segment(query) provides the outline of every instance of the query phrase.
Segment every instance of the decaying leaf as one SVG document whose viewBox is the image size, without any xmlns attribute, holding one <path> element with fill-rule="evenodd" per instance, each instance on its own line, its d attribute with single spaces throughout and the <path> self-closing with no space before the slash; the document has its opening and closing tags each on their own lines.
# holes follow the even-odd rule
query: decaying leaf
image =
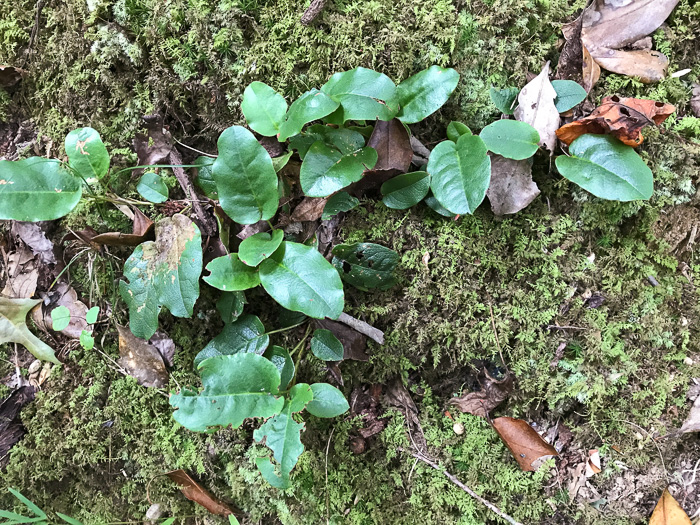
<svg viewBox="0 0 700 525">
<path fill-rule="evenodd" d="M 21 244 L 17 246 L 17 250 L 8 254 L 5 272 L 6 282 L 1 294 L 7 297 L 12 298 L 32 297 L 35 294 L 39 277 L 39 269 L 37 264 L 37 260 L 30 249 Z"/>
<path fill-rule="evenodd" d="M 549 79 L 550 62 L 547 62 L 540 73 L 523 88 L 518 96 L 518 106 L 514 113 L 516 119 L 529 124 L 537 130 L 540 136 L 540 145 L 546 148 L 552 153 L 556 145 L 556 131 L 559 127 L 560 116 L 554 102 L 556 98 L 556 92 Z"/>
<path fill-rule="evenodd" d="M 501 417 L 493 420 L 493 427 L 509 449 L 523 471 L 535 471 L 538 469 L 533 465 L 538 459 L 540 464 L 544 459 L 558 455 L 556 449 L 543 440 L 541 436 L 525 421 L 508 417 Z"/>
<path fill-rule="evenodd" d="M 678 433 L 700 432 L 700 395 L 695 400 L 695 401 L 688 415 Z"/>
<path fill-rule="evenodd" d="M 600 65 L 595 61 L 586 47 L 582 45 L 583 60 L 582 85 L 586 91 L 588 93 L 600 78 L 601 70 Z"/>
<path fill-rule="evenodd" d="M 133 221 L 132 234 L 126 234 L 119 232 L 110 232 L 97 235 L 91 239 L 93 243 L 118 246 L 136 246 L 146 241 L 154 239 L 154 224 L 152 220 L 144 215 L 139 209 L 134 207 L 133 210 L 134 216 Z"/>
<path fill-rule="evenodd" d="M 700 118 L 700 84 L 693 84 L 692 95 L 690 102 L 690 106 L 693 113 L 696 117 Z"/>
<path fill-rule="evenodd" d="M 120 357 L 117 363 L 124 368 L 128 374 L 135 378 L 140 385 L 147 387 L 164 388 L 168 382 L 168 372 L 163 357 L 158 349 L 147 341 L 134 336 L 128 328 L 117 325 L 119 337 L 119 347 Z"/>
<path fill-rule="evenodd" d="M 179 469 L 167 473 L 167 476 L 175 483 L 180 486 L 181 490 L 185 497 L 207 509 L 211 514 L 222 516 L 229 516 L 236 512 L 228 505 L 212 495 L 212 494 L 193 479 L 183 470 Z"/>
<path fill-rule="evenodd" d="M 22 69 L 7 65 L 0 65 L 0 87 L 10 87 L 18 83 L 27 73 L 27 71 Z"/>
<path fill-rule="evenodd" d="M 538 186 L 532 179 L 532 168 L 529 160 L 513 160 L 491 153 L 491 179 L 487 193 L 493 213 L 497 215 L 513 214 L 527 207 L 540 193 Z"/>
<path fill-rule="evenodd" d="M 47 223 L 39 223 L 12 221 L 11 233 L 21 239 L 44 264 L 56 264 L 56 258 L 53 252 L 53 244 L 46 236 L 41 224 Z"/>
<path fill-rule="evenodd" d="M 36 392 L 35 388 L 31 386 L 23 386 L 13 391 L 7 398 L 0 401 L 0 470 L 4 468 L 9 461 L 9 451 L 21 438 L 25 432 L 21 422 L 18 416 L 22 407 L 33 400 Z"/>
<path fill-rule="evenodd" d="M 586 477 L 590 477 L 601 472 L 601 464 L 600 455 L 598 449 L 594 449 L 589 451 L 589 457 L 586 466 L 585 473 Z"/>
<path fill-rule="evenodd" d="M 174 144 L 171 134 L 164 126 L 162 116 L 156 115 L 148 115 L 143 118 L 147 129 L 147 134 L 136 134 L 133 140 L 133 146 L 137 154 L 139 166 L 153 165 L 163 163 L 168 161 Z M 134 170 L 134 175 L 140 175 L 144 169 Z"/>
<path fill-rule="evenodd" d="M 330 330 L 337 339 L 343 344 L 344 353 L 343 360 L 348 359 L 362 361 L 368 361 L 370 356 L 366 353 L 367 345 L 367 340 L 366 336 L 341 323 L 327 319 L 318 319 L 314 321 L 319 328 Z"/>
<path fill-rule="evenodd" d="M 650 518 L 649 525 L 691 525 L 691 520 L 675 499 L 666 488 L 658 502 Z"/>
<path fill-rule="evenodd" d="M 82 332 L 92 333 L 92 327 L 88 325 L 85 318 L 88 310 L 88 307 L 78 299 L 77 293 L 71 286 L 66 283 L 59 283 L 54 289 L 48 293 L 49 303 L 42 308 L 32 311 L 32 318 L 39 328 L 45 331 L 51 330 L 53 325 L 51 315 L 51 311 L 60 306 L 66 307 L 70 312 L 70 321 L 67 327 L 59 331 L 63 334 L 73 339 L 79 339 Z"/>
<path fill-rule="evenodd" d="M 461 397 L 451 399 L 448 404 L 456 406 L 463 412 L 486 418 L 492 410 L 505 400 L 512 390 L 513 386 L 513 376 L 509 374 L 500 381 L 493 378 L 484 368 L 479 374 L 478 378 L 481 386 L 481 390 L 469 393 Z"/>
<path fill-rule="evenodd" d="M 26 321 L 27 313 L 38 304 L 42 301 L 41 300 L 25 299 L 13 299 L 0 296 L 0 344 L 7 343 L 16 343 L 21 344 L 26 347 L 28 351 L 38 359 L 52 362 L 59 365 L 59 360 L 55 357 L 53 349 L 34 335 L 27 326 Z"/>
<path fill-rule="evenodd" d="M 386 405 L 398 408 L 404 415 L 408 429 L 410 441 L 415 445 L 419 452 L 427 452 L 427 443 L 418 415 L 418 409 L 408 390 L 399 376 L 388 383 L 383 400 Z"/>
<path fill-rule="evenodd" d="M 648 49 L 627 49 L 643 39 L 660 27 L 678 3 L 678 0 L 638 0 L 622 2 L 612 2 L 608 0 L 596 0 L 582 12 L 582 25 L 581 38 L 583 45 L 590 53 L 593 59 L 603 68 L 616 73 L 637 77 L 643 82 L 655 82 L 664 79 L 669 60 L 661 53 Z"/>
<path fill-rule="evenodd" d="M 640 131 L 648 124 L 660 124 L 676 110 L 675 106 L 661 102 L 649 100 L 612 96 L 603 98 L 601 105 L 585 118 L 569 123 L 556 130 L 556 135 L 567 145 L 571 144 L 575 139 L 584 134 L 611 134 L 627 145 L 635 147 L 642 143 L 643 139 Z"/>
<path fill-rule="evenodd" d="M 580 17 L 572 22 L 563 26 L 562 31 L 565 39 L 565 43 L 561 51 L 557 66 L 555 78 L 572 80 L 582 84 L 583 60 L 583 46 L 581 41 L 582 19 Z"/>
<path fill-rule="evenodd" d="M 309 221 L 315 221 L 321 218 L 325 206 L 328 199 L 328 197 L 321 198 L 313 197 L 305 197 L 294 209 L 290 218 L 290 221 L 294 222 Z"/>
</svg>

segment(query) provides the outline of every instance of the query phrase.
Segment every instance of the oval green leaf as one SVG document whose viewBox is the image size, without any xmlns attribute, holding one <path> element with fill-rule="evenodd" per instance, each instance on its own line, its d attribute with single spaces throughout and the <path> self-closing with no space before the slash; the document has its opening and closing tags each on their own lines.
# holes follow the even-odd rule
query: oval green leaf
<svg viewBox="0 0 700 525">
<path fill-rule="evenodd" d="M 225 325 L 221 333 L 209 342 L 196 356 L 194 362 L 196 367 L 207 358 L 222 355 L 231 355 L 241 353 L 252 353 L 262 355 L 269 344 L 269 337 L 266 333 L 263 325 L 259 318 L 253 315 L 242 315 L 239 319 L 232 323 Z"/>
<path fill-rule="evenodd" d="M 203 277 L 203 280 L 212 286 L 223 291 L 241 291 L 253 288 L 260 284 L 258 273 L 255 268 L 242 263 L 239 259 L 238 254 L 233 253 L 213 259 L 206 267 L 206 270 L 211 271 L 210 275 Z"/>
<path fill-rule="evenodd" d="M 361 290 L 366 291 L 373 289 L 385 290 L 395 285 L 396 281 L 394 271 L 399 259 L 398 255 L 395 251 L 380 245 L 372 243 L 355 243 L 353 244 L 340 244 L 335 246 L 332 251 L 334 257 L 332 262 L 343 280 Z"/>
<path fill-rule="evenodd" d="M 91 350 L 94 346 L 94 338 L 91 334 L 84 330 L 82 330 L 79 339 L 81 346 L 86 350 Z"/>
<path fill-rule="evenodd" d="M 62 305 L 55 308 L 51 311 L 52 325 L 52 329 L 59 332 L 67 328 L 70 323 L 71 318 L 71 314 L 69 309 L 65 306 Z"/>
<path fill-rule="evenodd" d="M 306 405 L 306 410 L 314 416 L 322 418 L 330 418 L 335 417 L 344 413 L 349 409 L 349 405 L 341 391 L 331 385 L 324 383 L 316 383 L 311 385 L 311 389 L 313 393 L 313 399 Z"/>
<path fill-rule="evenodd" d="M 396 117 L 406 124 L 416 123 L 424 119 L 442 107 L 456 88 L 459 80 L 459 75 L 456 70 L 433 65 L 400 83 L 397 89 L 398 98 L 401 109 Z"/>
<path fill-rule="evenodd" d="M 653 173 L 631 146 L 626 146 L 612 136 L 585 134 L 573 141 L 569 148 L 570 156 L 560 155 L 556 160 L 556 167 L 563 176 L 598 197 L 609 200 L 626 201 L 649 199 L 653 192 Z"/>
<path fill-rule="evenodd" d="M 454 214 L 448 210 L 443 207 L 437 200 L 430 192 L 424 200 L 425 204 L 438 214 L 447 217 L 453 218 L 457 217 L 457 214 Z"/>
<path fill-rule="evenodd" d="M 65 142 L 65 148 L 69 161 L 69 165 L 73 169 L 82 177 L 86 179 L 91 178 L 101 178 L 105 176 L 109 170 L 110 158 L 107 150 L 98 132 L 89 126 L 71 131 L 66 137 Z"/>
<path fill-rule="evenodd" d="M 324 329 L 315 330 L 310 344 L 313 354 L 318 358 L 324 361 L 343 361 L 344 349 L 342 344 L 330 330 Z"/>
<path fill-rule="evenodd" d="M 279 131 L 287 111 L 287 104 L 283 96 L 267 85 L 262 82 L 255 81 L 251 83 L 244 91 L 241 109 L 247 121 L 249 127 L 261 135 L 266 136 L 275 136 Z"/>
<path fill-rule="evenodd" d="M 86 322 L 89 324 L 93 324 L 97 322 L 99 312 L 100 308 L 97 306 L 95 306 L 91 308 L 86 312 Z"/>
<path fill-rule="evenodd" d="M 229 217 L 239 224 L 253 224 L 261 220 L 267 220 L 275 215 L 278 205 L 277 176 L 268 153 L 251 132 L 240 126 L 232 126 L 224 131 L 218 139 L 219 154 L 212 167 L 213 176 L 219 196 L 220 205 Z"/>
<path fill-rule="evenodd" d="M 59 161 L 36 157 L 32 157 L 21 161 L 0 161 L 0 220 L 12 220 L 33 222 L 58 219 L 68 214 L 77 204 L 82 194 L 82 181 L 64 168 Z"/>
<path fill-rule="evenodd" d="M 215 159 L 207 156 L 201 156 L 194 160 L 194 164 L 198 166 L 197 171 L 197 176 L 195 181 L 198 186 L 204 193 L 207 197 L 214 200 L 218 200 L 218 194 L 212 172 L 212 167 Z"/>
<path fill-rule="evenodd" d="M 325 93 L 314 88 L 304 94 L 292 103 L 287 113 L 285 121 L 281 125 L 278 138 L 280 142 L 285 142 L 288 138 L 300 133 L 304 125 L 312 121 L 320 119 L 327 116 L 335 111 L 340 105 L 338 101 L 334 100 Z"/>
<path fill-rule="evenodd" d="M 398 109 L 397 88 L 391 79 L 384 74 L 368 69 L 359 67 L 351 70 L 334 74 L 321 89 L 325 93 L 340 104 L 340 108 L 327 120 L 332 123 L 341 125 L 348 120 L 390 120 L 395 116 Z"/>
<path fill-rule="evenodd" d="M 517 87 L 508 87 L 501 89 L 490 87 L 489 94 L 492 102 L 503 114 L 510 115 L 514 114 L 515 102 L 520 91 Z"/>
<path fill-rule="evenodd" d="M 431 153 L 427 167 L 427 171 L 431 176 L 431 189 L 436 199 L 445 209 L 455 214 L 472 214 L 483 200 L 489 185 L 491 176 L 490 161 L 485 144 L 480 137 L 471 135 L 462 135 L 456 143 L 447 140 L 439 144 Z"/>
<path fill-rule="evenodd" d="M 245 294 L 241 291 L 236 292 L 223 292 L 216 304 L 216 308 L 225 324 L 229 324 L 236 321 L 242 314 L 246 301 Z"/>
<path fill-rule="evenodd" d="M 341 191 L 332 195 L 325 204 L 321 219 L 324 220 L 329 220 L 336 215 L 342 212 L 346 212 L 351 210 L 358 206 L 360 201 L 345 191 Z"/>
<path fill-rule="evenodd" d="M 344 294 L 341 279 L 331 264 L 314 248 L 301 244 L 285 241 L 275 253 L 260 265 L 260 277 L 262 285 L 274 300 L 287 309 L 304 313 L 310 317 L 338 319 L 344 308 Z"/>
<path fill-rule="evenodd" d="M 239 247 L 239 257 L 242 263 L 252 267 L 256 267 L 265 259 L 274 253 L 279 247 L 284 237 L 284 231 L 280 229 L 272 231 L 272 234 L 265 232 L 255 234 L 243 240 Z"/>
<path fill-rule="evenodd" d="M 336 149 L 331 147 L 319 140 L 310 147 L 303 161 L 300 172 L 300 182 L 305 195 L 311 197 L 325 197 L 361 179 L 365 169 L 371 169 L 376 164 L 378 157 L 376 150 L 370 147 L 365 147 L 351 153 L 344 155 Z"/>
<path fill-rule="evenodd" d="M 264 357 L 268 359 L 276 366 L 280 373 L 281 377 L 281 389 L 286 389 L 288 385 L 294 377 L 295 371 L 295 365 L 288 351 L 282 347 L 273 345 L 264 352 Z"/>
<path fill-rule="evenodd" d="M 449 140 L 455 142 L 463 135 L 472 135 L 471 129 L 464 124 L 457 121 L 453 121 L 448 124 L 447 129 L 447 136 Z"/>
<path fill-rule="evenodd" d="M 167 186 L 160 176 L 154 172 L 145 172 L 142 176 L 137 186 L 137 190 L 140 195 L 149 202 L 160 203 L 167 201 L 169 194 Z"/>
<path fill-rule="evenodd" d="M 174 420 L 190 430 L 198 432 L 205 432 L 211 427 L 224 427 L 231 425 L 235 428 L 240 426 L 246 418 L 269 418 L 281 412 L 285 400 L 274 396 L 279 391 L 280 379 L 279 371 L 270 361 L 259 355 L 248 353 L 231 355 L 223 355 L 210 358 L 201 363 L 199 368 L 204 389 L 199 393 L 184 389 L 179 393 L 170 395 L 170 405 L 176 409 L 173 414 Z"/>
<path fill-rule="evenodd" d="M 427 172 L 419 171 L 399 175 L 384 183 L 381 187 L 381 192 L 384 196 L 382 200 L 387 207 L 394 209 L 407 209 L 424 199 L 428 193 L 430 186 L 430 177 Z"/>
<path fill-rule="evenodd" d="M 494 122 L 486 126 L 479 135 L 484 142 L 488 150 L 507 158 L 515 160 L 523 160 L 532 156 L 537 150 L 539 146 L 540 136 L 536 129 L 527 123 L 515 120 L 510 120 L 502 119 Z"/>
<path fill-rule="evenodd" d="M 554 102 L 557 110 L 561 113 L 568 111 L 577 105 L 585 99 L 587 94 L 584 88 L 575 81 L 567 80 L 552 80 L 551 84 L 555 91 L 557 96 Z"/>
</svg>

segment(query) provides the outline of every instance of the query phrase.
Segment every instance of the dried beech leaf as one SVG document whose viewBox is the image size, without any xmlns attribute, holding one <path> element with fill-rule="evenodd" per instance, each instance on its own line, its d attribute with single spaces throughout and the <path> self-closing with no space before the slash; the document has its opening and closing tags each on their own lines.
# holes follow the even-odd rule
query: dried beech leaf
<svg viewBox="0 0 700 525">
<path fill-rule="evenodd" d="M 691 525 L 691 520 L 675 499 L 666 488 L 658 502 L 650 518 L 649 525 Z"/>
<path fill-rule="evenodd" d="M 529 160 L 516 160 L 505 158 L 499 155 L 491 154 L 491 181 L 486 194 L 489 199 L 493 213 L 497 215 L 513 214 L 527 207 L 540 193 L 538 186 L 532 179 L 532 168 Z"/>
<path fill-rule="evenodd" d="M 374 128 L 367 145 L 373 148 L 377 151 L 378 157 L 374 170 L 398 170 L 401 172 L 406 172 L 410 166 L 413 155 L 413 151 L 409 135 L 405 127 L 399 120 L 395 118 L 390 121 L 377 121 Z"/>
<path fill-rule="evenodd" d="M 97 235 L 90 240 L 94 243 L 116 246 L 137 246 L 145 241 L 154 239 L 154 224 L 152 220 L 144 215 L 138 208 L 133 208 L 134 213 L 132 233 L 128 234 L 117 232 L 111 232 Z"/>
<path fill-rule="evenodd" d="M 118 362 L 141 386 L 162 388 L 168 385 L 168 374 L 163 357 L 158 349 L 147 341 L 134 336 L 128 328 L 117 325 L 119 337 L 119 349 L 120 357 Z"/>
<path fill-rule="evenodd" d="M 509 449 L 523 471 L 533 471 L 537 470 L 533 464 L 539 459 L 545 456 L 557 456 L 558 454 L 555 448 L 545 442 L 537 432 L 525 421 L 508 417 L 503 417 L 493 420 L 493 427 Z"/>
<path fill-rule="evenodd" d="M 315 221 L 321 218 L 325 206 L 328 199 L 328 197 L 318 198 L 320 197 L 305 197 L 294 209 L 290 219 L 292 222 Z"/>
<path fill-rule="evenodd" d="M 186 498 L 202 506 L 214 515 L 225 516 L 233 515 L 235 511 L 231 507 L 215 497 L 187 474 L 184 470 L 179 469 L 167 473 L 167 476 L 175 483 L 180 486 L 181 490 Z"/>
<path fill-rule="evenodd" d="M 545 147 L 552 153 L 556 145 L 556 131 L 559 127 L 560 116 L 554 102 L 557 95 L 549 79 L 549 62 L 547 62 L 541 72 L 523 88 L 518 96 L 519 105 L 514 112 L 516 119 L 529 124 L 537 130 L 540 136 L 540 145 Z"/>
<path fill-rule="evenodd" d="M 598 48 L 596 53 L 593 57 L 597 64 L 608 71 L 621 74 L 632 77 L 637 77 L 641 82 L 646 83 L 658 82 L 662 80 L 666 77 L 669 63 L 668 58 L 663 54 L 657 51 L 651 50 L 619 50 L 602 48 Z"/>
<path fill-rule="evenodd" d="M 582 45 L 583 59 L 583 68 L 582 75 L 583 77 L 582 84 L 587 93 L 591 91 L 592 87 L 596 84 L 599 79 L 601 72 L 600 65 L 595 61 L 586 47 Z"/>
<path fill-rule="evenodd" d="M 495 408 L 505 400 L 513 389 L 513 375 L 507 375 L 502 381 L 497 381 L 484 370 L 479 376 L 482 389 L 479 391 L 469 393 L 461 397 L 451 399 L 448 404 L 456 406 L 463 412 L 482 417 L 486 417 Z"/>
<path fill-rule="evenodd" d="M 636 147 L 643 142 L 642 128 L 650 124 L 660 124 L 676 110 L 675 106 L 657 101 L 613 96 L 604 98 L 601 105 L 585 118 L 572 122 L 563 126 L 556 131 L 556 135 L 567 145 L 571 144 L 575 139 L 585 134 L 611 134 L 628 146 Z"/>
</svg>

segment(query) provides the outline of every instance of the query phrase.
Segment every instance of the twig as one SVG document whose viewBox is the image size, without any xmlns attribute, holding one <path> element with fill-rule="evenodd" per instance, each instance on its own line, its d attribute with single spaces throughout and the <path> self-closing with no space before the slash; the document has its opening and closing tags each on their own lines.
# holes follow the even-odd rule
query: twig
<svg viewBox="0 0 700 525">
<path fill-rule="evenodd" d="M 192 183 L 186 174 L 183 168 L 178 166 L 173 166 L 172 170 L 184 192 L 185 192 L 186 198 L 190 200 L 196 215 L 199 220 L 202 231 L 205 235 L 210 236 L 214 235 L 217 230 L 216 226 L 208 215 L 205 214 L 195 191 Z M 177 165 L 182 164 L 182 158 L 177 150 L 173 148 L 170 153 L 170 160 L 172 164 Z"/>
<path fill-rule="evenodd" d="M 506 521 L 513 525 L 524 525 L 510 516 L 506 514 L 493 504 L 479 495 L 470 488 L 464 484 L 457 478 L 434 462 L 419 453 L 409 451 L 399 448 L 399 450 L 406 452 L 418 460 L 430 466 L 440 472 L 457 486 Z"/>
<path fill-rule="evenodd" d="M 306 26 L 308 26 L 314 20 L 318 17 L 325 6 L 328 0 L 313 0 L 309 6 L 303 14 L 301 19 L 301 23 Z"/>
<path fill-rule="evenodd" d="M 547 328 L 549 330 L 553 329 L 566 330 L 580 330 L 582 331 L 589 330 L 589 328 L 573 326 L 566 326 L 552 325 L 548 325 Z"/>
<path fill-rule="evenodd" d="M 203 151 L 199 150 L 184 143 L 173 137 L 173 140 L 180 145 L 188 149 L 205 156 L 213 158 L 217 158 L 218 156 L 216 155 L 207 153 Z"/>
<path fill-rule="evenodd" d="M 380 330 L 372 326 L 365 322 L 355 318 L 345 313 L 341 313 L 337 320 L 338 321 L 349 326 L 358 332 L 363 334 L 370 338 L 382 346 L 384 343 L 384 333 Z"/>
</svg>

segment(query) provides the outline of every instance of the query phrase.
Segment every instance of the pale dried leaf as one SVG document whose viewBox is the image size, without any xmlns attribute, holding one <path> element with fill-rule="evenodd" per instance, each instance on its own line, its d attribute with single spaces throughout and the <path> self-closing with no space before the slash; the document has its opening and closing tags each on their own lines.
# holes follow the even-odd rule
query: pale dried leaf
<svg viewBox="0 0 700 525">
<path fill-rule="evenodd" d="M 540 193 L 538 186 L 532 179 L 531 166 L 529 160 L 516 160 L 505 158 L 499 155 L 491 154 L 491 180 L 487 193 L 493 213 L 497 215 L 513 214 L 527 207 Z"/>
<path fill-rule="evenodd" d="M 471 414 L 482 417 L 487 417 L 488 414 L 508 397 L 513 388 L 513 376 L 509 374 L 503 379 L 499 381 L 490 376 L 484 369 L 479 375 L 479 379 L 481 384 L 481 390 L 475 392 L 471 392 L 459 398 L 454 398 L 449 401 L 450 405 L 457 406 L 462 412 Z"/>
<path fill-rule="evenodd" d="M 12 298 L 22 298 L 31 297 L 35 294 L 39 277 L 39 270 L 37 266 L 37 262 L 31 250 L 24 245 L 20 244 L 15 252 L 10 253 L 7 257 L 6 278 L 5 286 L 1 293 L 4 296 Z"/>
<path fill-rule="evenodd" d="M 141 386 L 162 388 L 168 385 L 168 373 L 162 356 L 158 349 L 147 341 L 133 335 L 128 327 L 117 326 L 119 337 L 119 347 L 120 357 L 117 363 L 124 368 L 128 374 L 135 378 Z"/>
<path fill-rule="evenodd" d="M 11 233 L 19 237 L 32 251 L 35 255 L 39 256 L 40 260 L 45 264 L 56 264 L 56 259 L 53 250 L 53 243 L 47 239 L 45 233 L 42 229 L 40 223 L 36 223 L 13 221 L 12 224 Z"/>
<path fill-rule="evenodd" d="M 518 96 L 519 105 L 514 112 L 516 119 L 528 123 L 536 129 L 540 136 L 540 146 L 546 147 L 552 154 L 555 148 L 557 139 L 556 134 L 560 121 L 560 115 L 554 103 L 556 93 L 549 79 L 549 62 L 547 62 L 539 75 L 538 75 L 523 88 Z"/>
<path fill-rule="evenodd" d="M 641 82 L 648 83 L 658 82 L 666 77 L 669 63 L 668 58 L 663 54 L 657 51 L 651 50 L 621 50 L 605 48 L 597 48 L 595 54 L 591 54 L 598 65 L 608 71 L 621 74 L 632 77 L 638 77 Z"/>
<path fill-rule="evenodd" d="M 304 199 L 295 207 L 290 219 L 292 222 L 311 221 L 315 221 L 321 218 L 325 206 L 328 199 L 328 197 L 321 198 L 317 197 L 304 197 Z"/>
<path fill-rule="evenodd" d="M 694 403 L 688 415 L 679 431 L 681 433 L 696 432 L 700 432 L 700 396 L 696 398 Z"/>
</svg>

